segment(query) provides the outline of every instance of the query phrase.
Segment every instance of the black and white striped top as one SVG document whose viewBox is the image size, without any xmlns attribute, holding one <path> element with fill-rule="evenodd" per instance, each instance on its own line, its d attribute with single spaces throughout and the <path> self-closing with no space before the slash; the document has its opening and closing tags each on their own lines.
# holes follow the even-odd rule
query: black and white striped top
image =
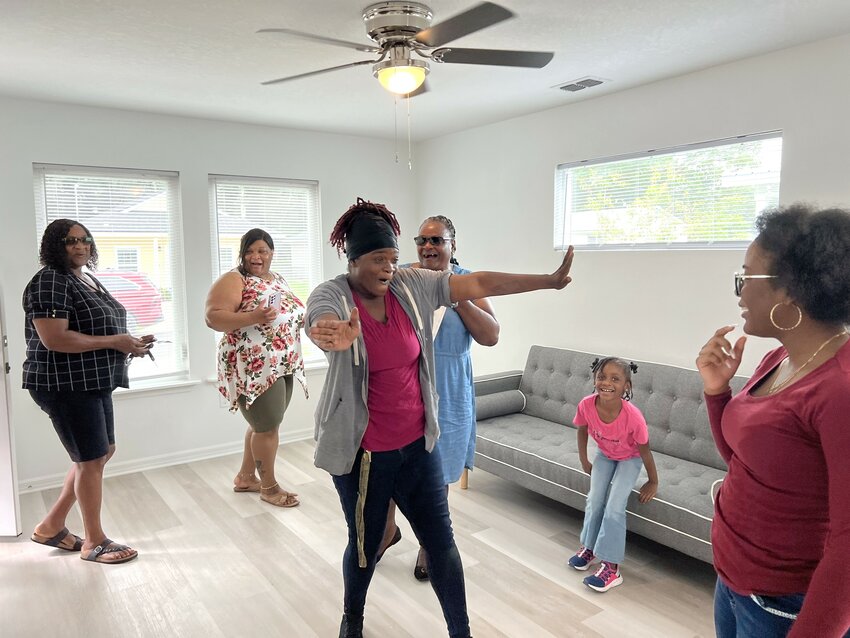
<svg viewBox="0 0 850 638">
<path fill-rule="evenodd" d="M 26 360 L 23 365 L 23 388 L 37 390 L 71 390 L 75 391 L 108 390 L 129 385 L 125 354 L 115 349 L 101 349 L 79 353 L 66 353 L 48 350 L 41 341 L 33 323 L 34 319 L 67 319 L 69 330 L 89 335 L 102 336 L 126 333 L 126 312 L 123 306 L 98 283 L 99 290 L 95 291 L 70 272 L 64 272 L 45 267 L 36 273 L 25 289 L 22 300 L 25 317 Z"/>
</svg>

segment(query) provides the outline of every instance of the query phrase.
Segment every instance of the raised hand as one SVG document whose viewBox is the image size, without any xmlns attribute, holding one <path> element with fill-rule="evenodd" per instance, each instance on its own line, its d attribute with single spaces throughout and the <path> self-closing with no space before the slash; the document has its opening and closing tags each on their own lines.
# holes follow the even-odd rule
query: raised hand
<svg viewBox="0 0 850 638">
<path fill-rule="evenodd" d="M 361 329 L 358 310 L 355 306 L 351 312 L 350 318 L 346 320 L 334 319 L 319 319 L 308 331 L 308 335 L 317 346 L 326 351 L 340 351 L 348 349 L 361 334 Z"/>
<path fill-rule="evenodd" d="M 574 254 L 574 250 L 573 246 L 569 246 L 565 254 L 561 265 L 551 276 L 553 280 L 552 288 L 559 290 L 567 286 L 571 281 L 569 274 Z"/>
<path fill-rule="evenodd" d="M 720 394 L 728 389 L 730 380 L 735 374 L 740 364 L 747 336 L 742 336 L 732 345 L 726 337 L 731 332 L 735 329 L 735 326 L 725 326 L 718 329 L 707 343 L 702 347 L 696 360 L 696 366 L 702 378 L 706 394 Z"/>
</svg>

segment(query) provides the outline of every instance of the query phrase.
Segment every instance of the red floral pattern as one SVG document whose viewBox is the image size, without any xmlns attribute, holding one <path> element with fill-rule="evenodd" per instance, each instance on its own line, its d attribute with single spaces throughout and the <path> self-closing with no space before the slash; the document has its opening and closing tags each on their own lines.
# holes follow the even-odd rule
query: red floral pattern
<svg viewBox="0 0 850 638">
<path fill-rule="evenodd" d="M 239 312 L 249 312 L 264 304 L 273 291 L 281 296 L 281 310 L 274 322 L 267 324 L 255 324 L 223 334 L 218 347 L 218 390 L 230 403 L 230 411 L 235 412 L 238 408 L 238 396 L 244 395 L 248 406 L 281 376 L 293 375 L 303 387 L 306 396 L 307 392 L 300 338 L 300 332 L 304 323 L 304 305 L 292 292 L 282 276 L 272 272 L 274 280 L 268 281 L 256 276 L 243 277 L 243 293 Z"/>
</svg>

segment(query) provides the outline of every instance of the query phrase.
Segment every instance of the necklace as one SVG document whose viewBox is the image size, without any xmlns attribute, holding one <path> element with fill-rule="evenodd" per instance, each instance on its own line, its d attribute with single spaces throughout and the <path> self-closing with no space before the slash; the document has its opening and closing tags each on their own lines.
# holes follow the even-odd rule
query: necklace
<svg viewBox="0 0 850 638">
<path fill-rule="evenodd" d="M 807 361 L 803 364 L 790 376 L 782 382 L 777 384 L 780 375 L 778 374 L 768 390 L 768 394 L 773 394 L 785 387 L 798 377 L 801 373 L 817 356 L 826 346 L 836 339 L 844 335 L 850 334 L 845 329 L 829 338 L 820 345 Z M 787 356 L 780 365 L 784 363 L 789 360 Z"/>
</svg>

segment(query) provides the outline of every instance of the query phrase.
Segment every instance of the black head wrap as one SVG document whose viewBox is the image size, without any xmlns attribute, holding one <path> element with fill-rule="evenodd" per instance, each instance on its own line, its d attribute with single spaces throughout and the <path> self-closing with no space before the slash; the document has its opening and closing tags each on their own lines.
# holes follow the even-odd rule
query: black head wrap
<svg viewBox="0 0 850 638">
<path fill-rule="evenodd" d="M 398 249 L 397 237 L 393 228 L 389 222 L 379 214 L 370 212 L 361 215 L 353 221 L 345 236 L 345 252 L 348 260 L 354 260 L 367 253 L 376 250 L 388 248 Z"/>
</svg>

